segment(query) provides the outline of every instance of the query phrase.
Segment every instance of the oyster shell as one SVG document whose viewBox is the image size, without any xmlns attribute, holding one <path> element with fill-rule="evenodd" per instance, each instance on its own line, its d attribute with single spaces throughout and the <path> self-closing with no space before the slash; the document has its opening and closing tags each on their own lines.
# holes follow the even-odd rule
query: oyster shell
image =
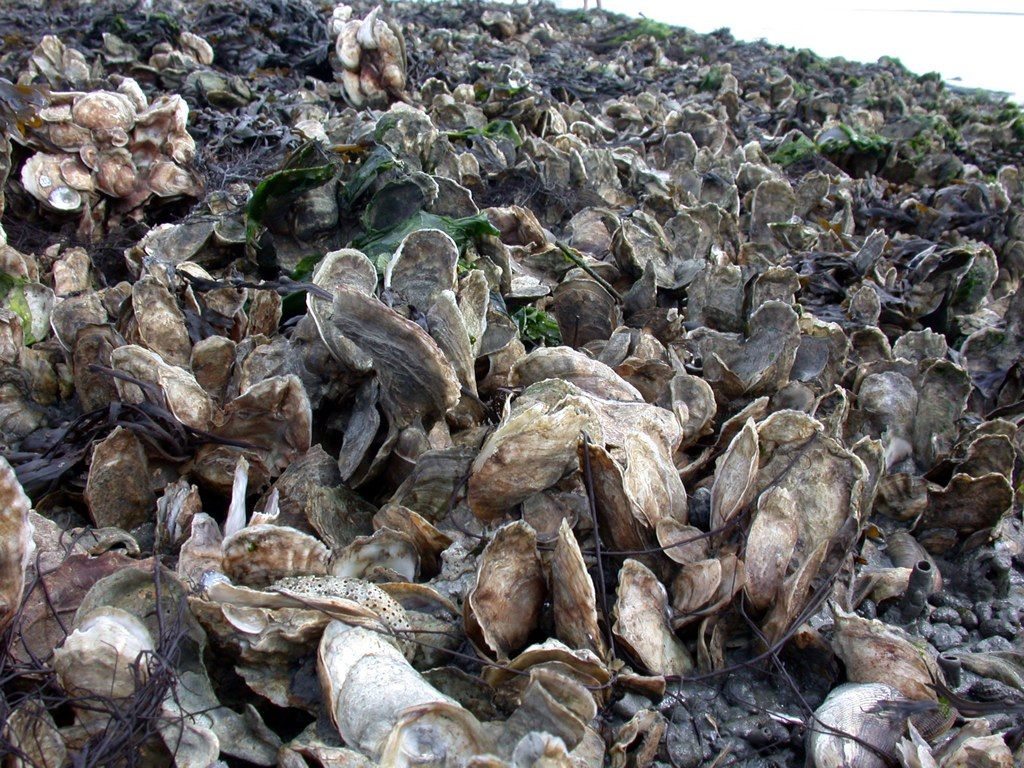
<svg viewBox="0 0 1024 768">
<path fill-rule="evenodd" d="M 33 537 L 33 526 L 29 519 L 31 504 L 9 463 L 0 456 L 0 633 L 6 628 L 20 605 L 25 584 L 25 574 L 34 550 Z"/>
<path fill-rule="evenodd" d="M 612 612 L 614 622 L 612 630 L 617 640 L 650 672 L 661 675 L 684 675 L 695 666 L 687 649 L 674 634 L 668 621 L 668 597 L 665 589 L 652 572 L 637 560 L 627 559 L 620 571 L 616 602 Z"/>
<path fill-rule="evenodd" d="M 467 634 L 483 654 L 505 660 L 512 653 L 523 647 L 539 620 L 547 590 L 543 572 L 536 547 L 536 533 L 525 523 L 520 521 L 501 527 L 488 544 L 481 556 L 475 580 L 465 602 L 463 614 Z"/>
<path fill-rule="evenodd" d="M 111 607 L 101 607 L 81 619 L 62 644 L 54 650 L 54 669 L 63 688 L 71 695 L 82 698 L 82 704 L 75 709 L 79 719 L 89 730 L 102 729 L 110 715 L 87 707 L 88 697 L 108 697 L 115 700 L 126 700 L 148 678 L 149 668 L 146 658 L 156 648 L 153 639 L 145 625 L 137 618 L 123 610 Z"/>
</svg>

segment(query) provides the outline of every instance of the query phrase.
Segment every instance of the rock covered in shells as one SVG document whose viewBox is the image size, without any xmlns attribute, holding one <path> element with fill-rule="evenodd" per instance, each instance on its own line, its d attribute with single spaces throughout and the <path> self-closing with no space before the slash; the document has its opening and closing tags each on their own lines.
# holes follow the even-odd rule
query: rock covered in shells
<svg viewBox="0 0 1024 768">
<path fill-rule="evenodd" d="M 384 18 L 381 6 L 376 7 L 362 19 L 352 19 L 353 7 L 342 4 L 334 8 L 329 26 L 336 39 L 333 50 L 334 59 L 340 66 L 334 75 L 341 83 L 346 100 L 357 109 L 363 106 L 379 107 L 402 97 L 407 83 L 405 39 L 401 29 L 392 22 Z"/>
<path fill-rule="evenodd" d="M 119 200 L 126 211 L 142 205 L 151 197 L 169 198 L 200 195 L 202 183 L 192 167 L 196 151 L 195 141 L 187 130 L 189 107 L 180 96 L 161 96 L 150 103 L 134 80 L 124 79 L 117 91 L 105 90 L 51 93 L 48 105 L 39 111 L 39 125 L 28 132 L 24 143 L 38 151 L 22 165 L 21 178 L 24 189 L 47 208 L 62 213 L 74 213 L 96 206 L 102 195 Z"/>
</svg>

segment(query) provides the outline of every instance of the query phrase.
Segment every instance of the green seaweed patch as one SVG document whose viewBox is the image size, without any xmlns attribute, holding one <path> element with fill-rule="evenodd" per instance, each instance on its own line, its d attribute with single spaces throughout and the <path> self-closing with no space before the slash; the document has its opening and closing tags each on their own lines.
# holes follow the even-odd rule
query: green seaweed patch
<svg viewBox="0 0 1024 768">
<path fill-rule="evenodd" d="M 881 157 L 887 154 L 891 146 L 891 142 L 883 136 L 865 131 L 859 131 L 844 123 L 837 125 L 838 131 L 830 131 L 828 135 L 817 142 L 817 147 L 826 155 L 838 155 L 852 151 L 858 154 L 867 154 Z"/>
<path fill-rule="evenodd" d="M 377 146 L 368 153 L 350 179 L 345 183 L 339 196 L 339 202 L 342 208 L 348 212 L 352 211 L 356 204 L 382 173 L 396 166 L 400 163 L 386 146 Z"/>
<path fill-rule="evenodd" d="M 712 65 L 707 73 L 702 79 L 698 85 L 700 92 L 716 92 L 721 88 L 724 78 L 725 73 L 723 68 L 717 65 Z"/>
<path fill-rule="evenodd" d="M 468 139 L 478 136 L 489 138 L 493 140 L 505 139 L 510 141 L 518 148 L 522 143 L 521 137 L 515 125 L 510 120 L 497 120 L 489 123 L 482 128 L 472 127 L 461 130 L 445 132 L 449 139 Z"/>
<path fill-rule="evenodd" d="M 787 167 L 798 162 L 819 154 L 818 146 L 809 138 L 802 134 L 795 139 L 784 143 L 770 155 L 771 161 L 783 167 Z"/>
<path fill-rule="evenodd" d="M 5 308 L 17 315 L 21 320 L 23 335 L 23 343 L 27 346 L 39 341 L 32 333 L 32 313 L 24 289 L 27 280 L 0 272 L 0 300 Z"/>
<path fill-rule="evenodd" d="M 532 306 L 525 306 L 513 313 L 512 317 L 517 324 L 522 342 L 540 346 L 559 346 L 562 342 L 558 325 L 554 317 L 544 311 Z"/>
<path fill-rule="evenodd" d="M 501 232 L 492 225 L 484 212 L 468 217 L 456 218 L 420 211 L 387 230 L 377 230 L 368 232 L 352 242 L 351 247 L 359 249 L 372 260 L 381 274 L 392 255 L 406 236 L 421 229 L 438 229 L 447 233 L 455 242 L 461 253 L 471 240 L 487 236 L 497 236 Z"/>
<path fill-rule="evenodd" d="M 272 206 L 289 204 L 303 194 L 326 184 L 334 179 L 338 174 L 338 169 L 331 163 L 310 165 L 318 150 L 315 144 L 309 142 L 296 149 L 284 163 L 284 168 L 269 175 L 258 184 L 246 208 L 246 233 L 247 247 L 254 253 L 259 234 L 263 227 L 263 220 L 267 212 Z"/>
<path fill-rule="evenodd" d="M 674 27 L 664 23 L 645 18 L 642 18 L 634 23 L 633 27 L 611 39 L 612 44 L 622 44 L 636 39 L 642 36 L 649 36 L 659 40 L 666 40 L 672 36 L 675 31 Z"/>
</svg>

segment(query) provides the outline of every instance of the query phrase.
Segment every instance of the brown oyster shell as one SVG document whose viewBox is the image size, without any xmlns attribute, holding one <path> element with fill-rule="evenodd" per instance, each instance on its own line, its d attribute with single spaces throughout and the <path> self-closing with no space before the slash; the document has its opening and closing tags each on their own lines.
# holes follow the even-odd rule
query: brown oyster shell
<svg viewBox="0 0 1024 768">
<path fill-rule="evenodd" d="M 474 583 L 465 602 L 463 611 L 466 633 L 481 653 L 504 660 L 524 646 L 539 620 L 547 589 L 536 545 L 536 534 L 527 524 L 520 521 L 504 526 L 497 531 L 480 556 Z"/>
<path fill-rule="evenodd" d="M 620 571 L 616 602 L 612 612 L 614 622 L 612 630 L 618 642 L 651 673 L 662 675 L 684 675 L 693 668 L 693 662 L 688 651 L 674 633 L 668 621 L 668 599 L 665 588 L 651 571 L 637 560 L 627 559 Z"/>
</svg>

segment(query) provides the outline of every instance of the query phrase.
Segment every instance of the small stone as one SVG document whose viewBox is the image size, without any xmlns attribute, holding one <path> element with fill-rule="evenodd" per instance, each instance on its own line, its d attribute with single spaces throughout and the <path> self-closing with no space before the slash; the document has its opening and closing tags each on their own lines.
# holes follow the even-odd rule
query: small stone
<svg viewBox="0 0 1024 768">
<path fill-rule="evenodd" d="M 666 734 L 665 743 L 669 758 L 672 764 L 680 768 L 697 768 L 710 754 L 705 754 L 702 744 L 694 727 L 689 713 L 685 707 L 679 706 L 673 712 Z"/>
<path fill-rule="evenodd" d="M 979 624 L 978 618 L 972 610 L 964 608 L 960 612 L 960 625 L 969 630 L 972 630 L 977 628 Z"/>
<path fill-rule="evenodd" d="M 979 631 L 983 637 L 988 637 L 999 636 L 1011 640 L 1015 635 L 1015 628 L 1011 622 L 1005 619 L 993 618 L 980 621 Z"/>
<path fill-rule="evenodd" d="M 960 612 L 955 608 L 947 606 L 935 608 L 930 618 L 932 622 L 937 624 L 942 623 L 957 626 L 961 624 Z"/>
<path fill-rule="evenodd" d="M 627 692 L 624 696 L 613 704 L 612 708 L 615 713 L 627 720 L 631 718 L 638 712 L 650 706 L 650 701 L 644 697 L 634 693 Z"/>
<path fill-rule="evenodd" d="M 1013 650 L 1012 643 L 1006 638 L 997 635 L 980 640 L 974 643 L 972 650 L 976 653 L 987 653 L 997 651 L 1008 651 Z"/>
<path fill-rule="evenodd" d="M 978 602 L 974 607 L 974 611 L 980 623 L 988 619 L 991 619 L 993 615 L 993 607 L 990 601 Z"/>
<path fill-rule="evenodd" d="M 959 645 L 966 638 L 967 632 L 958 627 L 953 627 L 948 624 L 940 623 L 933 626 L 933 632 L 930 642 L 938 651 L 943 652 Z"/>
</svg>

